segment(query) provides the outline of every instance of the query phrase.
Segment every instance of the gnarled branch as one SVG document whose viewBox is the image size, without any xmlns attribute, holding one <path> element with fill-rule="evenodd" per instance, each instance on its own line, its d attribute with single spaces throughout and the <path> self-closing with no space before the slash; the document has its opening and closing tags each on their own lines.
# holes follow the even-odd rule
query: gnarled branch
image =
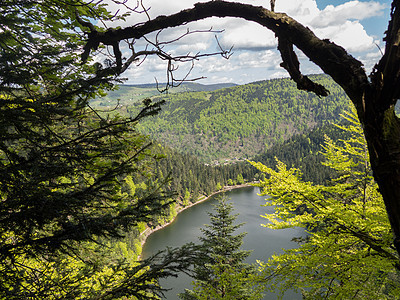
<svg viewBox="0 0 400 300">
<path fill-rule="evenodd" d="M 278 36 L 286 40 L 297 47 L 326 73 L 330 75 L 335 81 L 341 85 L 353 101 L 361 102 L 363 92 L 360 86 L 367 85 L 368 81 L 367 77 L 361 63 L 349 54 L 341 47 L 327 40 L 322 40 L 316 37 L 313 32 L 309 29 L 283 13 L 276 13 L 262 7 L 258 7 L 246 4 L 222 1 L 212 1 L 208 2 L 195 4 L 194 8 L 183 10 L 180 12 L 167 16 L 160 16 L 154 19 L 141 24 L 128 27 L 122 29 L 108 30 L 105 32 L 91 32 L 81 58 L 86 59 L 91 51 L 101 43 L 105 45 L 113 45 L 117 42 L 127 39 L 138 39 L 143 37 L 147 34 L 166 28 L 181 26 L 191 22 L 200 20 L 211 17 L 235 17 L 255 22 L 273 31 Z M 304 88 L 310 88 L 312 92 L 318 91 L 321 95 L 325 94 L 323 90 L 313 84 L 309 84 L 307 80 L 300 76 L 294 76 L 294 80 Z"/>
<path fill-rule="evenodd" d="M 281 55 L 283 61 L 280 66 L 287 70 L 291 77 L 297 84 L 297 89 L 304 90 L 314 92 L 318 96 L 329 96 L 329 91 L 323 86 L 310 80 L 307 76 L 302 75 L 300 71 L 300 64 L 298 60 L 297 56 L 293 49 L 293 44 L 289 42 L 284 38 L 278 37 L 278 49 Z"/>
</svg>

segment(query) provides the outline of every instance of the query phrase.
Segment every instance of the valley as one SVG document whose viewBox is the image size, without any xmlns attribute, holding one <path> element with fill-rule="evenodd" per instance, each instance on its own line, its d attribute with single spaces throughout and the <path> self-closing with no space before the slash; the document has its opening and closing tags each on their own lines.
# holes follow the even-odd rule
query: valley
<svg viewBox="0 0 400 300">
<path fill-rule="evenodd" d="M 299 91 L 294 82 L 286 78 L 256 82 L 239 86 L 223 87 L 223 85 L 197 86 L 197 91 L 190 91 L 194 84 L 184 85 L 165 94 L 155 94 L 156 90 L 149 91 L 147 87 L 134 87 L 124 86 L 120 88 L 120 94 L 109 95 L 107 99 L 119 95 L 120 102 L 119 114 L 135 116 L 141 107 L 141 99 L 151 96 L 152 102 L 165 101 L 159 114 L 145 119 L 138 125 L 138 129 L 155 140 L 182 153 L 189 154 L 197 157 L 202 162 L 210 164 L 222 164 L 226 161 L 250 159 L 275 145 L 282 143 L 294 135 L 305 133 L 312 129 L 329 123 L 338 121 L 342 112 L 348 107 L 349 101 L 343 90 L 338 86 L 326 75 L 313 75 L 313 79 L 327 87 L 332 92 L 328 97 L 320 98 L 311 93 Z M 126 98 L 133 93 L 143 96 L 136 98 L 129 102 Z M 111 105 L 116 105 L 116 98 L 112 98 Z"/>
</svg>

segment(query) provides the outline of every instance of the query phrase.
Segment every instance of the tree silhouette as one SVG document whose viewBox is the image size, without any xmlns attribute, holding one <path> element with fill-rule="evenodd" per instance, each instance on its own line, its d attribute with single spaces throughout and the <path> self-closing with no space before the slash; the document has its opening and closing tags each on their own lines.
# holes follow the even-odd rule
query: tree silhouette
<svg viewBox="0 0 400 300">
<path fill-rule="evenodd" d="M 87 24 L 82 19 L 108 20 L 113 17 L 100 5 L 77 0 L 60 1 L 56 0 L 36 1 L 2 0 L 0 4 L 0 276 L 0 299 L 107 299 L 134 295 L 139 299 L 155 298 L 164 291 L 157 282 L 158 278 L 174 275 L 180 270 L 189 266 L 193 252 L 191 246 L 155 256 L 142 262 L 133 263 L 123 252 L 118 258 L 106 244 L 125 235 L 142 224 L 151 221 L 155 214 L 160 214 L 171 202 L 156 180 L 150 181 L 151 171 L 159 156 L 151 147 L 151 141 L 136 130 L 136 123 L 143 118 L 156 114 L 162 104 L 147 100 L 134 116 L 126 118 L 97 111 L 90 106 L 90 100 L 113 88 L 117 78 L 110 68 L 103 69 L 100 63 L 81 64 L 79 49 L 85 45 L 84 34 L 77 21 Z M 139 192 L 123 192 L 132 188 L 136 182 L 147 185 Z"/>
</svg>

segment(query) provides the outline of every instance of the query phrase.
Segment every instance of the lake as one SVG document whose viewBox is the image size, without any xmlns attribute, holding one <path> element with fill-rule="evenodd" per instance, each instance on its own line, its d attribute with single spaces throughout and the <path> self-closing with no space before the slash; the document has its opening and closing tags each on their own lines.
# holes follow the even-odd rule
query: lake
<svg viewBox="0 0 400 300">
<path fill-rule="evenodd" d="M 260 191 L 258 187 L 244 187 L 246 188 L 235 189 L 225 193 L 234 207 L 234 213 L 239 214 L 236 220 L 236 224 L 246 222 L 237 232 L 247 232 L 242 247 L 244 250 L 254 250 L 245 262 L 254 263 L 258 260 L 266 261 L 273 253 L 282 253 L 282 248 L 288 249 L 296 247 L 297 243 L 291 241 L 293 237 L 299 237 L 305 234 L 304 229 L 298 228 L 279 230 L 273 230 L 260 226 L 268 221 L 260 216 L 274 211 L 274 207 L 262 207 L 261 205 L 265 204 L 265 196 L 258 196 Z M 145 258 L 168 246 L 173 247 L 177 247 L 189 242 L 193 242 L 198 243 L 198 236 L 202 235 L 199 229 L 210 222 L 207 212 L 213 212 L 213 206 L 216 202 L 215 195 L 208 200 L 185 210 L 178 215 L 173 223 L 160 230 L 155 232 L 149 236 L 143 248 L 143 257 Z M 177 278 L 171 278 L 160 281 L 161 286 L 173 289 L 167 292 L 166 296 L 168 300 L 173 300 L 178 299 L 177 294 L 181 292 L 186 288 L 191 288 L 192 279 L 183 273 Z M 302 299 L 301 295 L 290 291 L 285 294 L 283 299 L 288 300 Z M 263 298 L 266 300 L 278 299 L 276 294 L 269 293 Z"/>
</svg>

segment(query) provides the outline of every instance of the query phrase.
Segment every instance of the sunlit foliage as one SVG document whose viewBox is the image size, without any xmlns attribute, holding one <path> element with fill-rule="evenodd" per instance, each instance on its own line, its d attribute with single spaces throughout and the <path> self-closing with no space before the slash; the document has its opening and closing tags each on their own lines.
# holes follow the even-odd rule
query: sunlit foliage
<svg viewBox="0 0 400 300">
<path fill-rule="evenodd" d="M 373 179 L 365 140 L 362 129 L 353 110 L 343 116 L 348 124 L 339 128 L 350 133 L 349 139 L 334 141 L 327 137 L 321 153 L 326 157 L 323 164 L 335 170 L 338 175 L 325 185 L 302 181 L 301 171 L 295 168 L 289 168 L 278 160 L 276 171 L 259 163 L 251 163 L 265 173 L 267 178 L 260 182 L 264 195 L 269 195 L 266 205 L 276 205 L 275 213 L 264 216 L 269 222 L 264 226 L 275 229 L 279 229 L 297 226 L 307 228 L 308 236 L 301 240 L 298 248 L 285 251 L 283 255 L 274 255 L 268 262 L 260 263 L 266 279 L 273 289 L 277 288 L 283 292 L 290 288 L 301 289 L 307 299 L 324 299 L 328 298 L 341 299 L 396 299 L 400 291 L 398 280 L 399 270 L 397 254 L 392 245 L 392 234 L 382 198 Z"/>
</svg>

